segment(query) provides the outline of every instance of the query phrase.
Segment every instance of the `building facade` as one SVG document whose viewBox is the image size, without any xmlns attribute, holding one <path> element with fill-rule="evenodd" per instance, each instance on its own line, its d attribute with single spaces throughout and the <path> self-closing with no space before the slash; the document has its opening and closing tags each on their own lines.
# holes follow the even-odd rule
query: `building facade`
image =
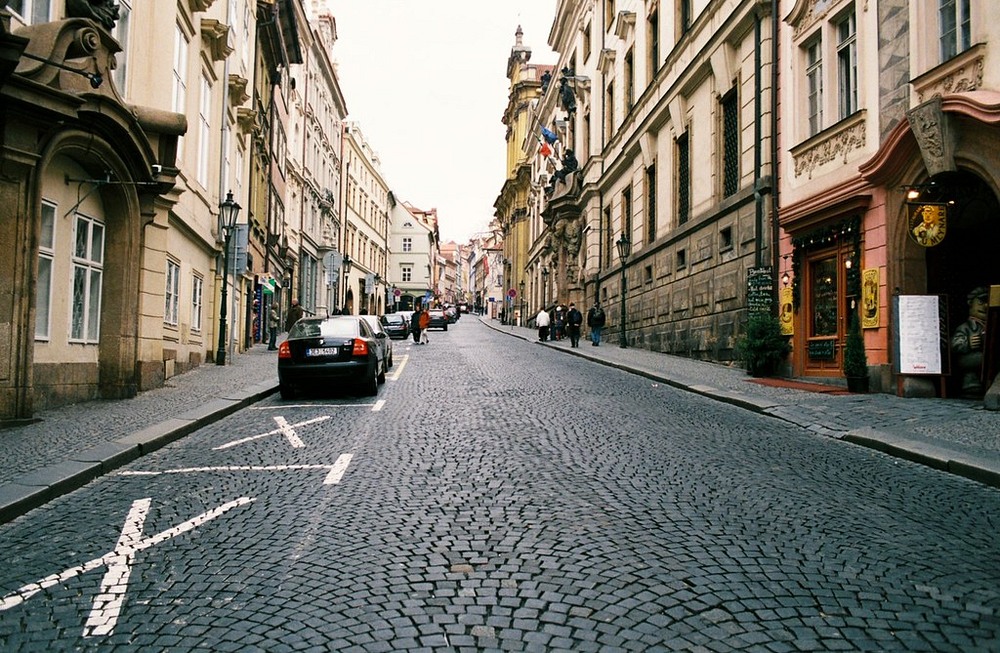
<svg viewBox="0 0 1000 653">
<path fill-rule="evenodd" d="M 995 45 L 1000 34 L 1000 6 L 981 0 L 907 2 L 902 0 L 813 2 L 787 3 L 781 26 L 781 57 L 791 64 L 781 90 L 782 170 L 780 225 L 782 232 L 782 273 L 787 291 L 793 346 L 793 374 L 806 377 L 841 377 L 847 330 L 854 319 L 861 321 L 872 388 L 914 396 L 941 395 L 983 397 L 1000 370 L 1000 267 L 990 254 L 1000 239 L 1000 158 L 996 147 L 1000 134 L 1000 76 Z M 970 323 L 970 310 L 983 314 L 974 346 L 962 334 Z M 912 329 L 933 334 L 934 346 L 921 347 L 910 334 Z M 906 306 L 931 304 L 930 317 L 918 318 Z"/>
<path fill-rule="evenodd" d="M 434 273 L 440 239 L 439 235 L 436 209 L 421 210 L 405 202 L 400 202 L 391 195 L 388 280 L 395 310 L 410 311 L 434 295 L 436 280 Z"/>
</svg>

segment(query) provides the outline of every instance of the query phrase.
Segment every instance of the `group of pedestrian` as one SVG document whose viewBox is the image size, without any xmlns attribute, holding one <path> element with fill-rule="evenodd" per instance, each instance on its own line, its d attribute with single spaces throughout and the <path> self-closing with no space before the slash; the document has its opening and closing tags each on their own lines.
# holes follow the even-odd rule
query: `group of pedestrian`
<svg viewBox="0 0 1000 653">
<path fill-rule="evenodd" d="M 552 315 L 544 308 L 539 311 L 535 318 L 539 341 L 549 341 L 550 331 L 554 324 L 553 340 L 561 340 L 564 335 L 569 337 L 572 347 L 576 349 L 579 345 L 584 319 L 582 314 L 571 301 L 567 309 L 560 305 L 555 308 Z M 593 347 L 598 346 L 606 318 L 603 310 L 598 302 L 588 310 L 586 321 Z"/>
<path fill-rule="evenodd" d="M 430 317 L 429 312 L 425 306 L 417 305 L 411 316 L 411 331 L 414 343 L 420 345 L 429 343 L 429 339 L 427 335 L 427 331 L 429 327 Z"/>
</svg>

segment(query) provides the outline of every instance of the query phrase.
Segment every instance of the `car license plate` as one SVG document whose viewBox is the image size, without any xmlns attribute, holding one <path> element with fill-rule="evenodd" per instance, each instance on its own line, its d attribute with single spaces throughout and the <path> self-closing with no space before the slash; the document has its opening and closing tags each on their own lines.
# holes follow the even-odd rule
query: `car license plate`
<svg viewBox="0 0 1000 653">
<path fill-rule="evenodd" d="M 307 348 L 305 352 L 306 357 L 332 356 L 337 354 L 339 347 L 331 347 L 329 348 Z"/>
</svg>

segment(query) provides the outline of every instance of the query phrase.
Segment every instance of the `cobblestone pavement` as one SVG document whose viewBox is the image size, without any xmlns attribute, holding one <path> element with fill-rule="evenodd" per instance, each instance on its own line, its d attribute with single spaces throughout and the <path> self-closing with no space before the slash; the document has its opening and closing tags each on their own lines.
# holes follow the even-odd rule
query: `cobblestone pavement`
<svg viewBox="0 0 1000 653">
<path fill-rule="evenodd" d="M 429 346 L 397 348 L 395 367 L 376 398 L 329 394 L 284 403 L 273 393 L 0 526 L 0 651 L 718 651 L 990 651 L 1000 640 L 1000 502 L 995 488 L 891 457 L 641 375 L 627 374 L 557 350 L 514 339 L 465 318 L 447 333 L 432 331 Z M 718 392 L 706 372 L 699 384 Z"/>
<path fill-rule="evenodd" d="M 133 399 L 88 402 L 41 412 L 36 423 L 0 430 L 4 464 L 0 469 L 0 522 L 8 519 L 193 429 L 197 425 L 217 419 L 276 390 L 276 353 L 260 345 L 232 357 L 226 366 L 205 365 L 168 380 L 164 387 L 146 392 Z M 905 399 L 888 394 L 834 395 L 755 384 L 740 368 L 630 348 L 622 349 L 610 341 L 593 348 L 584 338 L 579 349 L 570 349 L 568 340 L 548 341 L 544 346 L 647 376 L 654 380 L 779 418 L 827 436 L 840 438 L 1000 487 L 1000 412 L 984 411 L 980 403 L 954 399 Z M 495 320 L 465 316 L 463 321 L 478 320 L 497 331 L 529 341 L 537 340 L 535 330 L 501 324 Z"/>
</svg>

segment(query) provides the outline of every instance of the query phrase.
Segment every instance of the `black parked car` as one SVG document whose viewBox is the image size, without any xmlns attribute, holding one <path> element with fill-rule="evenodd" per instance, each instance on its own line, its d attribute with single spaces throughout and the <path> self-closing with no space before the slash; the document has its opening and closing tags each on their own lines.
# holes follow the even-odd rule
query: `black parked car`
<svg viewBox="0 0 1000 653">
<path fill-rule="evenodd" d="M 363 395 L 374 396 L 378 394 L 378 384 L 384 383 L 387 364 L 384 353 L 386 349 L 377 338 L 387 338 L 386 334 L 376 335 L 361 316 L 344 315 L 321 318 L 304 318 L 295 323 L 284 342 L 279 346 L 278 361 L 279 391 L 283 399 L 292 399 L 299 391 L 350 388 Z"/>
<path fill-rule="evenodd" d="M 390 338 L 397 339 L 405 339 L 409 337 L 410 333 L 410 322 L 408 318 L 402 314 L 398 313 L 392 313 L 380 316 L 380 322 Z"/>
</svg>

